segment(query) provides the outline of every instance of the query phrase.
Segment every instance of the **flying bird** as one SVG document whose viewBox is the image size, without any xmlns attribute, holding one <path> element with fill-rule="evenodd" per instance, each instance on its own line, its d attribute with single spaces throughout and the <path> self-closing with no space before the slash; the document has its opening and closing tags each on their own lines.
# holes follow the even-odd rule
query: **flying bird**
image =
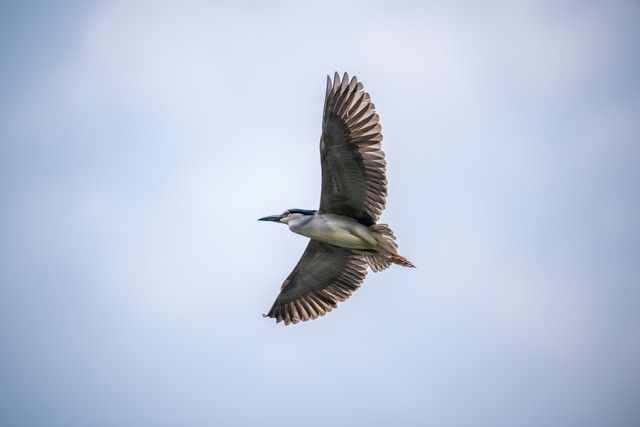
<svg viewBox="0 0 640 427">
<path fill-rule="evenodd" d="M 366 275 L 368 267 L 375 272 L 381 271 L 394 264 L 406 267 L 415 267 L 410 261 L 398 253 L 394 234 L 388 225 L 377 223 L 386 203 L 387 187 L 385 155 L 381 148 L 382 136 L 379 117 L 369 95 L 354 75 L 350 80 L 347 72 L 341 77 L 336 72 L 333 79 L 327 76 L 320 148 L 322 172 L 321 200 L 319 210 L 289 209 L 282 214 L 263 217 L 258 220 L 286 224 L 291 231 L 311 239 L 298 263 L 282 285 L 280 293 L 265 317 L 273 318 L 288 325 L 317 318 L 336 308 L 338 302 L 346 300 L 360 286 Z"/>
</svg>

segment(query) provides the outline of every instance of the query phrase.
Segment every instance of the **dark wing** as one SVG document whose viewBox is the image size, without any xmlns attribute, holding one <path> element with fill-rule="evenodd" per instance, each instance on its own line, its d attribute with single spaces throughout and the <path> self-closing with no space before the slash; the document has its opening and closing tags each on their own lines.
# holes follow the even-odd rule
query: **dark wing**
<svg viewBox="0 0 640 427">
<path fill-rule="evenodd" d="M 320 147 L 322 170 L 322 191 L 319 212 L 324 213 L 332 213 L 351 217 L 368 226 L 376 223 L 385 205 L 387 192 L 386 169 L 385 155 L 381 148 L 382 135 L 378 115 L 368 93 L 364 92 L 362 84 L 353 76 L 350 81 L 347 72 L 341 79 L 336 72 L 333 82 L 327 76 L 327 82 Z"/>
<path fill-rule="evenodd" d="M 311 239 L 304 253 L 294 269 L 283 283 L 281 291 L 270 310 L 264 317 L 276 318 L 277 322 L 284 321 L 286 325 L 316 318 L 325 314 L 337 306 L 338 301 L 343 301 L 351 296 L 352 292 L 358 289 L 367 273 L 367 263 L 361 255 L 353 254 L 350 250 L 330 245 Z"/>
</svg>

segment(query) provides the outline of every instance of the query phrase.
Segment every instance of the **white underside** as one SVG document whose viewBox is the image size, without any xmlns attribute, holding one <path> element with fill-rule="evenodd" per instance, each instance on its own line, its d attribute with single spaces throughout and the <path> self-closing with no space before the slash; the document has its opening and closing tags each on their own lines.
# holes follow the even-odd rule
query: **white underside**
<svg viewBox="0 0 640 427">
<path fill-rule="evenodd" d="M 291 231 L 310 238 L 337 246 L 352 249 L 362 249 L 360 250 L 374 249 L 378 246 L 377 241 L 369 229 L 365 226 L 350 218 L 342 216 L 330 214 L 317 214 L 310 218 L 304 216 L 291 220 L 288 224 Z"/>
</svg>

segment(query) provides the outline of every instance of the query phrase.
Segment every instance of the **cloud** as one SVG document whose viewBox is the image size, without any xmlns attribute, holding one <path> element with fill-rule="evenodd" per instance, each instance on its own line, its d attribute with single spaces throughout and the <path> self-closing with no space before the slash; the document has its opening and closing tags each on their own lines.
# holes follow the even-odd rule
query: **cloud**
<svg viewBox="0 0 640 427">
<path fill-rule="evenodd" d="M 7 312 L 39 345 L 24 354 L 53 354 L 42 364 L 44 373 L 58 372 L 61 360 L 74 360 L 81 366 L 80 373 L 52 374 L 52 386 L 42 399 L 53 399 L 55 386 L 71 384 L 78 395 L 85 381 L 100 383 L 115 375 L 113 389 L 96 393 L 133 420 L 141 416 L 141 404 L 163 422 L 213 418 L 245 425 L 280 418 L 283 401 L 296 403 L 290 419 L 304 419 L 317 402 L 334 409 L 332 421 L 344 422 L 357 407 L 375 421 L 418 423 L 430 407 L 436 424 L 457 425 L 464 407 L 470 421 L 558 420 L 573 409 L 571 426 L 606 417 L 608 408 L 576 409 L 575 395 L 603 402 L 616 393 L 602 386 L 602 378 L 638 377 L 625 367 L 640 345 L 633 335 L 638 318 L 626 304 L 638 291 L 627 286 L 638 267 L 630 254 L 637 240 L 636 183 L 637 98 L 620 96 L 618 69 L 630 68 L 631 33 L 617 30 L 632 18 L 596 7 L 490 4 L 482 7 L 346 5 L 244 7 L 197 3 L 186 6 L 116 2 L 98 5 L 87 19 L 78 22 L 65 60 L 30 88 L 4 121 L 16 136 L 3 159 L 16 185 L 4 214 L 5 226 L 20 243 L 10 254 L 14 266 L 30 266 L 31 287 L 11 289 L 35 310 Z M 363 289 L 325 319 L 283 330 L 261 319 L 306 243 L 279 226 L 257 223 L 256 218 L 288 208 L 317 206 L 320 183 L 318 143 L 325 74 L 336 69 L 357 73 L 371 93 L 383 120 L 390 179 L 389 203 L 384 218 L 399 236 L 402 252 L 419 266 L 414 272 L 397 269 L 368 277 Z M 36 302 L 24 288 L 48 293 Z M 252 408 L 239 422 L 235 416 L 244 409 L 239 401 Z M 47 340 L 36 334 L 42 325 L 49 325 Z M 127 389 L 126 400 L 118 395 L 118 385 Z"/>
<path fill-rule="evenodd" d="M 98 190 L 87 187 L 76 208 L 86 227 L 98 227 L 102 246 L 111 250 L 104 264 L 114 283 L 120 283 L 128 301 L 189 313 L 196 304 L 206 311 L 207 301 L 241 297 L 238 289 L 224 285 L 228 278 L 210 286 L 207 277 L 227 278 L 243 267 L 232 254 L 240 259 L 254 232 L 236 224 L 263 213 L 262 205 L 277 211 L 287 206 L 292 196 L 309 205 L 316 203 L 319 180 L 315 142 L 322 91 L 321 81 L 314 85 L 308 71 L 333 56 L 373 72 L 372 89 L 380 110 L 389 113 L 389 133 L 396 140 L 410 140 L 424 117 L 436 117 L 439 121 L 421 146 L 388 143 L 393 163 L 419 167 L 408 155 L 420 160 L 445 153 L 449 165 L 455 159 L 492 188 L 475 185 L 496 203 L 505 192 L 538 180 L 539 171 L 529 155 L 537 141 L 522 133 L 524 125 L 514 117 L 499 125 L 495 119 L 515 96 L 528 92 L 547 102 L 567 90 L 579 92 L 608 63 L 609 23 L 596 21 L 590 12 L 563 18 L 557 12 L 531 6 L 520 11 L 512 8 L 479 10 L 479 16 L 464 15 L 458 9 L 438 10 L 431 16 L 422 11 L 407 19 L 391 16 L 384 29 L 367 23 L 381 18 L 379 10 L 368 12 L 360 25 L 363 37 L 346 36 L 340 46 L 334 32 L 326 40 L 318 33 L 323 27 L 312 25 L 302 44 L 258 14 L 234 7 L 212 8 L 203 3 L 190 10 L 162 5 L 149 14 L 147 6 L 118 2 L 104 6 L 82 25 L 80 48 L 70 61 L 54 74 L 50 83 L 55 104 L 43 107 L 54 116 L 67 115 L 77 122 L 93 121 L 96 130 L 101 128 L 99 116 L 121 110 L 175 133 L 184 144 L 161 152 L 156 158 L 142 153 L 131 168 L 147 157 L 150 166 L 159 160 L 167 175 L 154 185 L 157 197 L 140 197 L 118 185 Z M 496 325 L 514 320 L 519 312 L 522 328 L 556 348 L 571 331 L 554 336 L 532 330 L 539 327 L 540 309 L 529 304 L 538 280 L 519 270 L 497 274 L 488 270 L 480 291 L 496 305 L 491 314 Z M 509 239 L 498 223 L 490 223 L 488 217 L 469 218 L 465 212 L 492 207 L 453 200 L 462 228 L 448 244 L 457 247 L 468 246 L 470 236 L 477 247 L 472 252 L 456 251 L 467 258 L 456 259 L 456 264 L 495 265 L 500 261 L 487 254 L 486 240 Z M 435 172 L 414 175 L 418 180 L 440 178 L 448 180 L 458 191 L 467 192 L 468 181 L 436 166 Z M 445 148 L 438 132 L 453 124 L 470 126 L 456 137 L 459 145 Z M 474 131 L 495 133 L 494 140 L 464 141 Z M 120 169 L 130 152 L 123 146 L 111 165 Z M 335 31 L 355 24 L 345 16 L 334 16 Z M 577 334 L 584 333 L 579 321 L 558 318 Z M 304 102 L 315 106 L 302 109 L 293 107 L 303 86 Z M 154 145 L 144 137 L 131 141 L 145 151 Z M 495 234 L 474 231 L 477 218 Z M 439 271 L 438 283 L 456 278 L 446 271 Z M 170 164 L 170 156 L 180 149 L 181 165 Z M 473 166 L 478 162 L 494 162 L 493 171 Z M 513 185 L 496 181 L 503 176 L 519 177 Z M 432 201 L 451 197 L 433 188 Z M 575 316 L 588 320 L 591 304 L 583 304 L 584 313 Z M 396 104 L 391 89 L 410 101 Z M 302 32 L 305 26 L 292 21 L 290 30 Z M 503 144 L 507 138 L 522 139 L 509 148 Z M 298 242 L 281 246 L 287 251 L 300 246 Z M 290 12 L 308 18 L 309 14 L 295 8 Z M 467 287 L 469 278 L 463 275 L 457 279 Z M 394 106 L 408 118 L 394 116 Z M 275 253 L 283 266 L 288 257 Z M 319 17 L 332 15 L 330 11 L 319 10 Z M 128 168 L 134 179 L 146 181 Z M 305 52 L 310 64 L 298 59 Z M 575 300 L 575 295 L 567 294 L 564 301 Z M 405 108 L 413 103 L 420 110 Z"/>
</svg>

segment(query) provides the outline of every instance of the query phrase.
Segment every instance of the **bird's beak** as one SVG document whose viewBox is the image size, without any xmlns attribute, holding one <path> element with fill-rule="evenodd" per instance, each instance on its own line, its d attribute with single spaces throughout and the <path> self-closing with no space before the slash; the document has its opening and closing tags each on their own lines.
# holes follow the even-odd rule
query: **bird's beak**
<svg viewBox="0 0 640 427">
<path fill-rule="evenodd" d="M 263 217 L 258 219 L 258 221 L 265 221 L 280 222 L 280 219 L 283 217 L 280 215 L 272 215 L 274 216 L 269 216 Z"/>
</svg>

